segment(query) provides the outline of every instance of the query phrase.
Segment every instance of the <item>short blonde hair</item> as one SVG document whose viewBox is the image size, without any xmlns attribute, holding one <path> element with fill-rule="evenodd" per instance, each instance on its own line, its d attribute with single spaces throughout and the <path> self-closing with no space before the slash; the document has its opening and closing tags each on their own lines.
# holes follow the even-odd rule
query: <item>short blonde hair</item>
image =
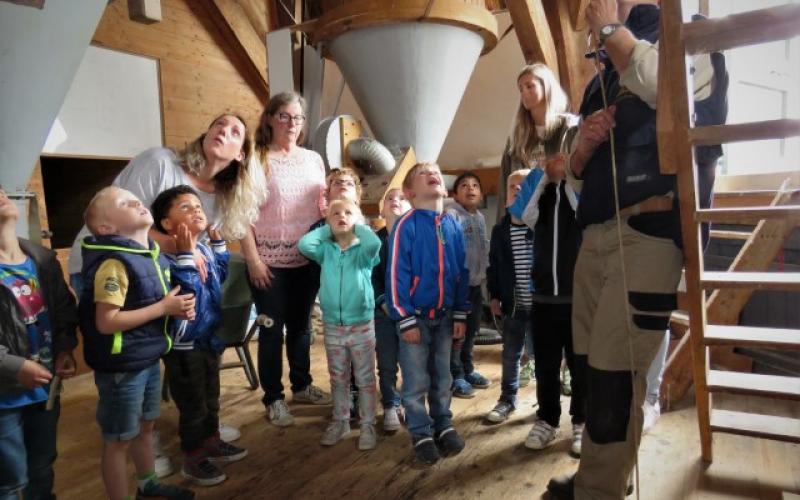
<svg viewBox="0 0 800 500">
<path fill-rule="evenodd" d="M 99 236 L 99 227 L 105 220 L 103 207 L 101 205 L 105 198 L 111 193 L 119 190 L 118 186 L 107 186 L 96 193 L 90 201 L 84 212 L 84 221 L 91 234 L 95 236 Z"/>
<path fill-rule="evenodd" d="M 329 196 L 330 190 L 333 181 L 341 177 L 349 176 L 353 179 L 357 198 L 356 202 L 360 205 L 362 194 L 362 188 L 361 181 L 356 171 L 348 167 L 342 167 L 344 168 L 333 169 L 326 179 L 326 196 Z"/>
<path fill-rule="evenodd" d="M 325 218 L 326 221 L 335 208 L 339 206 L 349 206 L 354 212 L 356 216 L 356 223 L 366 223 L 362 212 L 358 204 L 352 200 L 348 198 L 343 197 L 339 197 L 331 201 L 328 207 L 328 213 Z"/>
<path fill-rule="evenodd" d="M 517 178 L 526 178 L 530 173 L 532 169 L 518 169 L 511 172 L 508 177 L 506 181 L 506 189 L 509 190 L 511 183 L 511 181 Z"/>
<path fill-rule="evenodd" d="M 433 167 L 439 170 L 441 170 L 439 165 L 434 162 L 421 162 L 414 165 L 407 173 L 403 181 L 402 186 L 404 190 L 411 190 L 413 186 L 414 179 L 421 169 L 427 167 Z"/>
</svg>

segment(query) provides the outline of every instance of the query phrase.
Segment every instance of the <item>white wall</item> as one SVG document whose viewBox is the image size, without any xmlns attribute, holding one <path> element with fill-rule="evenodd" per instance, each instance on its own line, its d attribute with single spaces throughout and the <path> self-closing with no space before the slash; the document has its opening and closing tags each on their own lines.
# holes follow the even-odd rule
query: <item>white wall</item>
<svg viewBox="0 0 800 500">
<path fill-rule="evenodd" d="M 0 1 L 0 105 L 0 182 L 6 190 L 24 190 L 52 124 L 59 110 L 107 3 L 107 0 L 48 0 L 42 10 Z"/>
</svg>

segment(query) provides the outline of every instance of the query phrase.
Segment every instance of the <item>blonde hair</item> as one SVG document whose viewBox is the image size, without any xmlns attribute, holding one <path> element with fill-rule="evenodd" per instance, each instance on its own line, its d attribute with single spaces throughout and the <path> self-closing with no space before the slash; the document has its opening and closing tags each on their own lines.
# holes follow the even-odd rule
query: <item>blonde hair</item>
<svg viewBox="0 0 800 500">
<path fill-rule="evenodd" d="M 531 75 L 540 81 L 543 88 L 546 105 L 544 131 L 541 137 L 537 133 L 531 112 L 524 107 L 521 100 L 516 114 L 512 123 L 512 129 L 509 141 L 509 148 L 513 156 L 528 166 L 532 162 L 534 154 L 541 142 L 550 139 L 562 124 L 563 116 L 569 107 L 568 98 L 550 68 L 541 62 L 523 66 L 518 75 L 517 82 L 525 75 Z"/>
<path fill-rule="evenodd" d="M 343 206 L 348 206 L 353 209 L 356 216 L 356 223 L 362 224 L 365 223 L 365 219 L 361 210 L 358 204 L 354 201 L 348 198 L 343 197 L 339 197 L 331 201 L 328 208 L 328 215 L 326 215 L 326 222 L 330 215 L 333 211 L 335 207 L 342 205 Z"/>
<path fill-rule="evenodd" d="M 511 172 L 508 177 L 506 181 L 506 185 L 507 191 L 511 184 L 511 181 L 517 178 L 521 178 L 524 179 L 528 176 L 531 171 L 528 167 L 524 169 L 518 169 Z"/>
<path fill-rule="evenodd" d="M 326 179 L 326 197 L 329 196 L 331 186 L 333 181 L 341 177 L 349 176 L 353 179 L 355 186 L 355 190 L 357 198 L 356 203 L 360 205 L 362 194 L 362 188 L 361 181 L 357 173 L 352 169 L 348 167 L 342 167 L 344 168 L 333 169 Z"/>
<path fill-rule="evenodd" d="M 116 186 L 107 186 L 98 191 L 89 202 L 83 214 L 84 222 L 92 235 L 97 236 L 99 235 L 99 225 L 106 221 L 104 215 L 105 211 L 101 205 L 101 203 L 108 194 L 121 189 Z"/>
<path fill-rule="evenodd" d="M 219 229 L 222 236 L 229 240 L 237 240 L 243 238 L 251 225 L 258 219 L 260 206 L 267 200 L 267 183 L 261 166 L 254 153 L 254 144 L 245 121 L 240 115 L 233 113 L 224 113 L 213 119 L 208 129 L 223 116 L 236 117 L 246 127 L 241 151 L 243 155 L 242 160 L 234 159 L 223 169 L 214 176 L 215 191 L 222 223 Z M 198 176 L 206 166 L 206 159 L 203 149 L 204 133 L 178 153 L 182 166 L 188 173 Z"/>
<path fill-rule="evenodd" d="M 272 129 L 268 122 L 268 118 L 275 115 L 284 106 L 294 102 L 298 103 L 304 113 L 306 108 L 306 101 L 299 93 L 292 91 L 286 91 L 277 94 L 271 97 L 260 118 L 258 127 L 255 133 L 255 149 L 259 160 L 263 166 L 265 174 L 269 177 L 269 168 L 268 161 L 269 146 L 273 139 Z M 298 135 L 297 144 L 303 145 L 305 137 L 305 129 L 303 128 Z"/>
<path fill-rule="evenodd" d="M 413 186 L 414 179 L 420 170 L 427 167 L 435 168 L 441 170 L 438 164 L 434 162 L 421 162 L 416 164 L 409 170 L 404 178 L 402 185 L 404 190 L 411 190 Z"/>
</svg>

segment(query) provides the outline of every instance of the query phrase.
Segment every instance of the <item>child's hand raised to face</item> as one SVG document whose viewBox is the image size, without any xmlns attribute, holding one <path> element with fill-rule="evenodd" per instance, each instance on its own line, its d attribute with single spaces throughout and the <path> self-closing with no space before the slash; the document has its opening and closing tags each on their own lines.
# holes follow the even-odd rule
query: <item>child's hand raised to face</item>
<svg viewBox="0 0 800 500">
<path fill-rule="evenodd" d="M 177 251 L 183 253 L 194 253 L 196 245 L 196 237 L 192 235 L 187 225 L 183 223 L 180 223 L 177 228 L 176 234 L 172 237 L 175 239 Z"/>
<path fill-rule="evenodd" d="M 223 240 L 223 239 L 218 229 L 213 228 L 209 228 L 208 230 L 209 238 L 213 241 L 219 241 Z"/>
</svg>

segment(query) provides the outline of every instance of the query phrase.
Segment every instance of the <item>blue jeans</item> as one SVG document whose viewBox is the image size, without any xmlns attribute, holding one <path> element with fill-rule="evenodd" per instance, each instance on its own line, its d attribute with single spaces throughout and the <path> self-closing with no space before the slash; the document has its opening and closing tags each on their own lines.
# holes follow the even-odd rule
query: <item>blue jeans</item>
<svg viewBox="0 0 800 500">
<path fill-rule="evenodd" d="M 138 437 L 140 430 L 140 421 L 154 421 L 160 416 L 161 390 L 161 384 L 160 363 L 156 360 L 152 365 L 139 371 L 127 372 L 94 372 L 95 380 L 99 395 L 96 417 L 105 441 L 128 441 Z"/>
<path fill-rule="evenodd" d="M 53 490 L 54 477 L 53 464 L 56 459 L 56 434 L 60 408 L 59 398 L 57 398 L 53 410 L 46 411 L 44 402 L 12 409 L 0 410 L 0 500 L 18 500 L 20 491 L 25 499 L 54 499 Z"/>
<path fill-rule="evenodd" d="M 529 311 L 518 311 L 515 316 L 505 316 L 503 320 L 503 326 L 502 330 L 503 336 L 502 362 L 501 395 L 499 399 L 516 407 L 516 397 L 519 387 L 520 362 L 523 352 L 523 348 L 531 342 L 531 320 Z"/>
<path fill-rule="evenodd" d="M 471 374 L 474 370 L 473 357 L 473 353 L 475 338 L 480 328 L 482 312 L 482 297 L 481 286 L 469 286 L 469 299 L 471 306 L 471 311 L 467 317 L 466 330 L 463 343 L 458 347 L 453 347 L 450 362 L 450 368 L 453 379 L 464 379 L 466 375 Z"/>
<path fill-rule="evenodd" d="M 450 409 L 451 392 L 450 355 L 452 343 L 453 325 L 451 313 L 447 313 L 444 317 L 433 319 L 417 316 L 421 339 L 420 344 L 409 344 L 400 338 L 398 357 L 403 376 L 402 393 L 402 402 L 405 409 L 408 428 L 413 440 L 432 436 L 434 431 L 438 433 L 452 426 L 452 413 Z M 426 395 L 430 412 L 426 411 L 425 402 Z"/>
<path fill-rule="evenodd" d="M 376 308 L 374 316 L 375 322 L 375 330 L 377 361 L 381 400 L 383 408 L 394 408 L 400 406 L 401 398 L 396 386 L 397 382 L 399 340 L 396 323 L 391 318 L 387 316 L 381 308 Z"/>
</svg>

